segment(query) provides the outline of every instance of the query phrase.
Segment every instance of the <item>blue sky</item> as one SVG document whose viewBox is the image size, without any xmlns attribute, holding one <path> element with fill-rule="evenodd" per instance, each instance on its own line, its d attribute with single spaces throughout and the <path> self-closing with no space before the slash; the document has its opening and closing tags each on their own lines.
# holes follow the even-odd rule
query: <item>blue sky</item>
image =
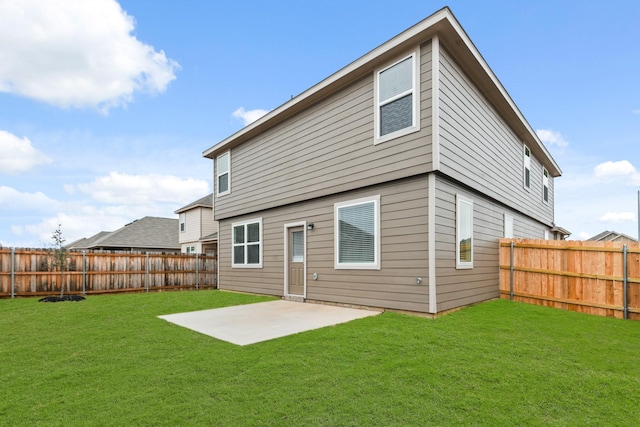
<svg viewBox="0 0 640 427">
<path fill-rule="evenodd" d="M 51 243 L 51 234 L 60 223 L 67 242 L 105 230 L 112 231 L 142 216 L 176 217 L 174 210 L 212 191 L 212 164 L 201 152 L 243 127 L 248 120 L 276 107 L 448 4 L 470 37 L 563 170 L 563 176 L 556 180 L 556 223 L 572 232 L 572 238 L 583 239 L 609 229 L 637 236 L 637 193 L 640 185 L 640 2 L 542 1 L 448 1 L 323 1 L 165 2 L 138 0 L 50 0 L 0 0 L 0 245 L 37 248 Z"/>
</svg>

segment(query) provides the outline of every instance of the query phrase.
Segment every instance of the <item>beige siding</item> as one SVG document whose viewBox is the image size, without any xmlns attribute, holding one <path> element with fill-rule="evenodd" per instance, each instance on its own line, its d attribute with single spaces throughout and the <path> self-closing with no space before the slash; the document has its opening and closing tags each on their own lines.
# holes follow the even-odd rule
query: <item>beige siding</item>
<svg viewBox="0 0 640 427">
<path fill-rule="evenodd" d="M 311 199 L 424 173 L 431 169 L 431 62 L 430 43 L 420 49 L 421 66 L 420 78 L 421 100 L 420 131 L 374 146 L 374 81 L 373 72 L 257 137 L 231 150 L 231 194 L 216 198 L 216 219 L 228 218 L 287 204 Z"/>
<path fill-rule="evenodd" d="M 542 203 L 542 164 L 532 155 L 531 161 L 531 190 L 525 189 L 523 183 L 523 144 L 462 71 L 445 49 L 441 49 L 440 64 L 440 159 L 442 172 L 463 183 L 513 208 L 549 225 L 553 222 L 553 186 L 550 182 L 550 204 Z"/>
<path fill-rule="evenodd" d="M 185 216 L 185 230 L 179 232 L 179 242 L 181 243 L 196 242 L 200 237 L 201 226 L 200 209 L 197 209 L 192 209 L 184 212 Z"/>
<path fill-rule="evenodd" d="M 214 233 L 218 231 L 218 226 L 217 222 L 213 218 L 213 209 L 205 208 L 198 208 L 201 212 L 201 229 L 200 238 L 204 237 Z"/>
<path fill-rule="evenodd" d="M 275 295 L 284 295 L 284 224 L 305 220 L 315 225 L 314 230 L 307 232 L 307 299 L 425 312 L 428 310 L 427 206 L 428 190 L 426 176 L 406 179 L 292 205 L 251 214 L 247 216 L 221 221 L 219 247 L 220 288 Z M 380 194 L 381 234 L 381 270 L 334 270 L 334 203 L 356 199 Z M 258 217 L 263 218 L 263 269 L 231 268 L 231 222 Z M 417 276 L 423 279 L 422 284 L 416 284 Z M 313 280 L 313 273 L 318 273 L 318 280 Z"/>
<path fill-rule="evenodd" d="M 547 226 L 515 211 L 449 181 L 443 177 L 438 177 L 436 185 L 436 274 L 438 312 L 499 296 L 498 239 L 504 236 L 504 213 L 514 218 L 514 238 L 542 238 L 544 230 L 550 230 Z M 456 193 L 473 200 L 473 269 L 456 269 L 455 241 L 456 237 Z"/>
</svg>

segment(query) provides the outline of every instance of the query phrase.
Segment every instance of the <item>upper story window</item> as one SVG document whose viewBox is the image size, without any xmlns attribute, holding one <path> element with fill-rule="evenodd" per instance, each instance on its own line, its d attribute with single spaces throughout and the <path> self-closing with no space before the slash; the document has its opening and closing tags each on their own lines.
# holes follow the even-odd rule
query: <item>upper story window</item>
<svg viewBox="0 0 640 427">
<path fill-rule="evenodd" d="M 335 269 L 380 269 L 380 217 L 379 212 L 380 196 L 370 197 L 334 204 L 335 232 Z"/>
<path fill-rule="evenodd" d="M 456 269 L 466 269 L 473 268 L 473 201 L 460 195 L 456 195 Z"/>
<path fill-rule="evenodd" d="M 543 167 L 543 175 L 542 179 L 543 185 L 543 191 L 542 195 L 544 203 L 548 203 L 549 201 L 549 176 L 548 172 L 545 167 L 544 169 Z"/>
<path fill-rule="evenodd" d="M 185 214 L 184 212 L 179 214 L 179 222 L 180 232 L 182 232 L 186 231 L 186 212 Z"/>
<path fill-rule="evenodd" d="M 378 143 L 419 130 L 418 114 L 419 110 L 419 88 L 417 55 L 415 52 L 407 57 L 377 72 L 375 80 L 376 89 L 375 134 L 375 142 Z"/>
<path fill-rule="evenodd" d="M 262 218 L 232 224 L 232 267 L 245 267 L 262 268 Z"/>
<path fill-rule="evenodd" d="M 523 155 L 523 167 L 524 177 L 523 184 L 526 189 L 530 189 L 531 185 L 531 153 L 528 147 L 525 144 Z"/>
<path fill-rule="evenodd" d="M 217 192 L 218 196 L 230 193 L 230 152 L 226 152 L 226 153 L 219 155 L 216 160 L 216 166 Z"/>
</svg>

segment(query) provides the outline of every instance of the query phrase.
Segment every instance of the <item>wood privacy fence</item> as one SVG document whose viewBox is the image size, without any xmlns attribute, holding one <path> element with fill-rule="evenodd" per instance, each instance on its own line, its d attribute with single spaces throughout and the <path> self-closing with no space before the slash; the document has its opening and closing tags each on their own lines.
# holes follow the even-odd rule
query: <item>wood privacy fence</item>
<svg viewBox="0 0 640 427">
<path fill-rule="evenodd" d="M 122 252 L 101 252 L 84 251 L 80 252 L 70 252 L 68 270 L 64 272 L 64 292 L 72 294 L 88 294 L 183 289 L 194 289 L 215 288 L 217 284 L 217 258 L 210 256 L 173 254 Z M 5 248 L 0 250 L 0 297 L 51 295 L 60 294 L 63 275 L 58 271 L 51 271 L 51 257 L 47 251 L 40 249 L 23 249 Z"/>
<path fill-rule="evenodd" d="M 502 298 L 508 298 L 518 301 L 604 316 L 640 320 L 640 250 L 637 243 L 627 244 L 616 242 L 570 241 L 557 241 L 522 239 L 500 239 L 500 293 Z"/>
</svg>

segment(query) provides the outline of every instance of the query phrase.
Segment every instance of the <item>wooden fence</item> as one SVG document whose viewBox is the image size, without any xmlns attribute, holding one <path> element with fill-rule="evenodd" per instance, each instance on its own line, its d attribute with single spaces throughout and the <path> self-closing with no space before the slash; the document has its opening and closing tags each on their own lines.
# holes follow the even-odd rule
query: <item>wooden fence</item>
<svg viewBox="0 0 640 427">
<path fill-rule="evenodd" d="M 626 244 L 616 242 L 558 241 L 521 239 L 500 239 L 500 291 L 501 297 L 529 303 L 605 316 L 640 320 L 640 250 L 637 243 L 627 244 L 627 251 L 622 247 Z"/>
<path fill-rule="evenodd" d="M 64 272 L 65 294 L 89 294 L 121 292 L 151 291 L 177 289 L 201 289 L 217 287 L 217 258 L 211 256 L 171 254 L 126 252 L 70 252 L 68 271 Z M 52 271 L 50 254 L 46 250 L 36 249 L 15 249 L 5 248 L 0 250 L 0 297 L 52 295 L 60 294 L 63 275 L 58 271 Z"/>
</svg>

